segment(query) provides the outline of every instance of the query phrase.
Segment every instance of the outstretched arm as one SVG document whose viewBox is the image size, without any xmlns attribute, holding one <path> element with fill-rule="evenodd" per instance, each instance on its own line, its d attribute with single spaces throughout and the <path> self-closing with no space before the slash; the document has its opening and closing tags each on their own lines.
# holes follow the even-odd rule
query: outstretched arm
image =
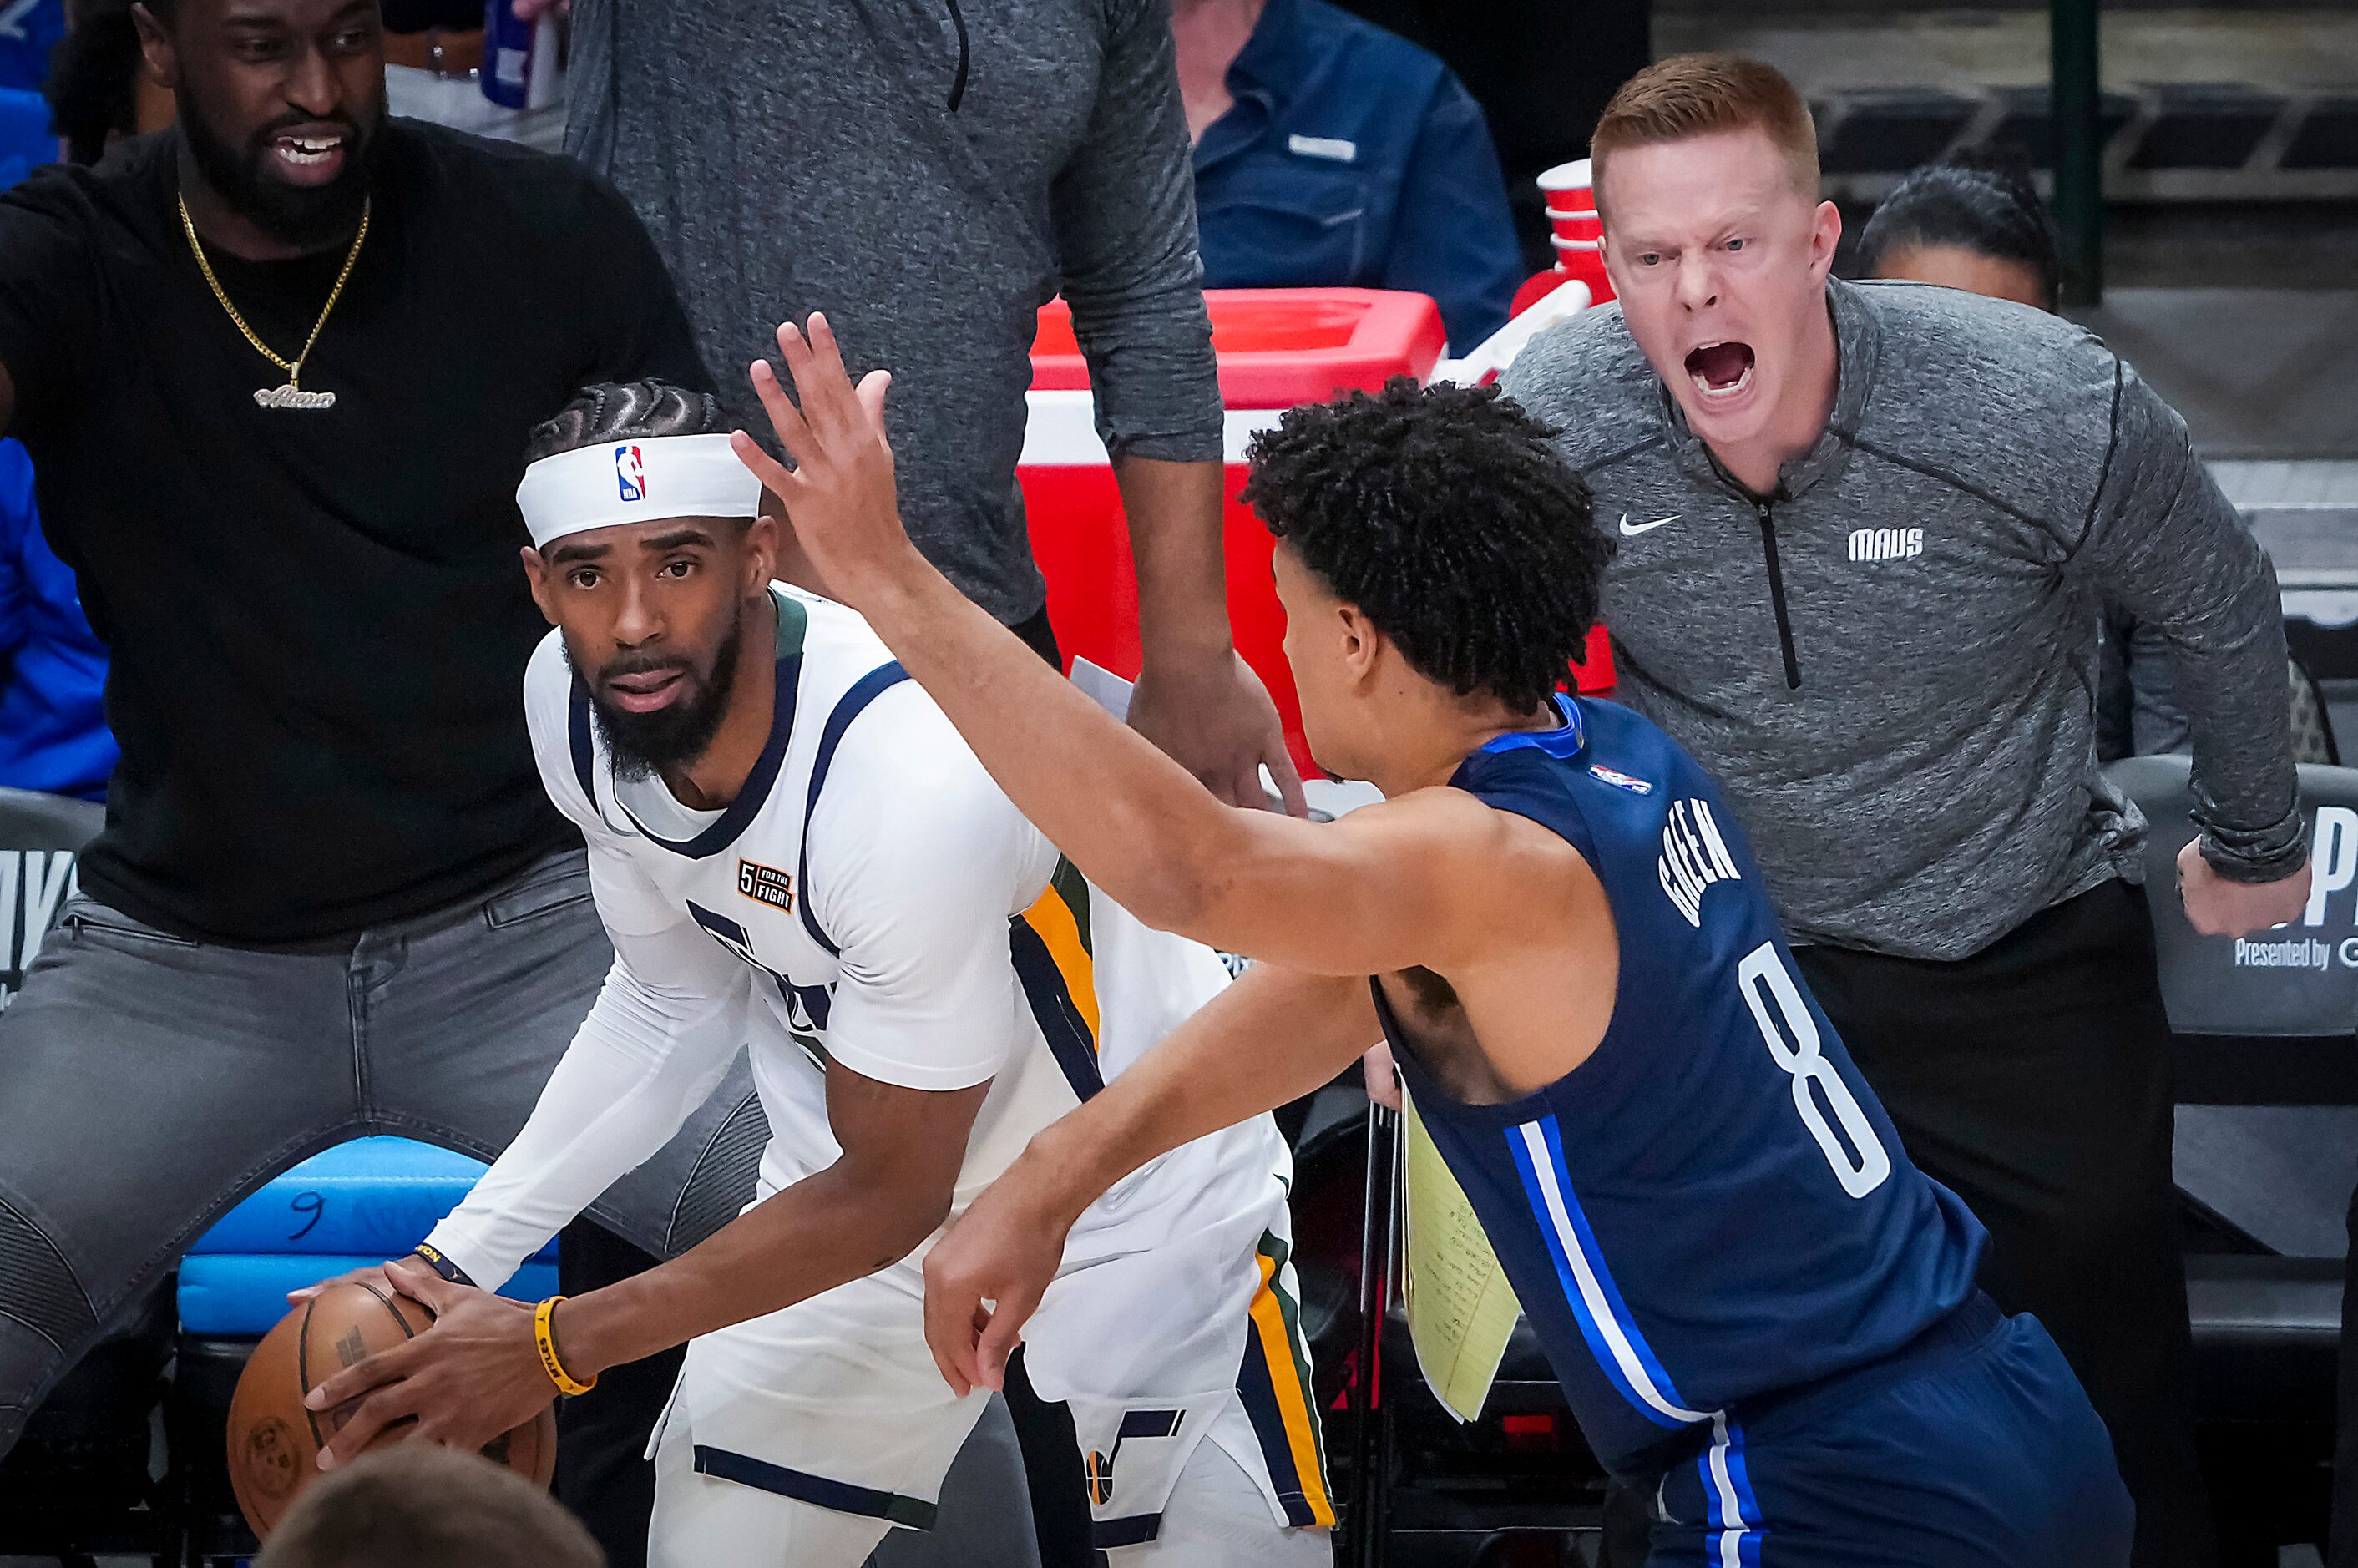
<svg viewBox="0 0 2358 1568">
<path fill-rule="evenodd" d="M 1498 815 L 1457 791 L 1425 790 L 1325 825 L 1223 806 L 1197 780 L 1108 715 L 955 589 L 910 544 L 899 518 L 882 408 L 889 375 L 873 372 L 855 392 L 823 318 L 813 316 L 809 340 L 788 324 L 778 338 L 802 401 L 799 411 L 764 362 L 752 366 L 754 386 L 795 470 L 789 470 L 740 433 L 739 455 L 781 499 L 799 539 L 833 591 L 857 607 L 953 722 L 1000 786 L 1093 882 L 1148 924 L 1234 951 L 1315 973 L 1361 975 L 1420 963 L 1445 968 L 1451 956 L 1487 946 L 1502 903 L 1498 880 L 1515 873 Z"/>
<path fill-rule="evenodd" d="M 1254 968 L 1081 1107 L 1035 1136 L 1024 1153 L 968 1209 L 925 1260 L 928 1344 L 946 1379 L 961 1396 L 974 1387 L 1002 1388 L 1006 1359 L 1058 1267 L 1066 1235 L 1087 1207 L 1112 1184 L 1163 1152 L 1317 1089 L 1368 1047 L 1379 1032 L 1365 979 L 1313 976 L 1261 965 Z"/>
</svg>

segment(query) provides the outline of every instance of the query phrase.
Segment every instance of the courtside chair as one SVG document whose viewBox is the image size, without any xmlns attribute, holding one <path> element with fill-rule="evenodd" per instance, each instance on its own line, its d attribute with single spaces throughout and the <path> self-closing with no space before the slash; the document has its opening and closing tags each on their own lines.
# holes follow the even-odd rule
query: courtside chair
<svg viewBox="0 0 2358 1568">
<path fill-rule="evenodd" d="M 2193 835 L 2188 758 L 2126 758 L 2106 773 L 2150 822 L 2145 881 L 2171 1029 L 2178 1107 L 2174 1168 L 2186 1222 L 2189 1289 L 2196 1353 L 2194 1401 L 2229 1564 L 2276 1563 L 2278 1545 L 2323 1541 L 2347 1245 L 2346 1217 L 2358 1173 L 2358 769 L 2302 763 L 2298 772 L 2314 879 L 2307 910 L 2290 925 L 2240 940 L 2199 936 L 2187 923 L 2177 889 L 2176 855 Z"/>
</svg>

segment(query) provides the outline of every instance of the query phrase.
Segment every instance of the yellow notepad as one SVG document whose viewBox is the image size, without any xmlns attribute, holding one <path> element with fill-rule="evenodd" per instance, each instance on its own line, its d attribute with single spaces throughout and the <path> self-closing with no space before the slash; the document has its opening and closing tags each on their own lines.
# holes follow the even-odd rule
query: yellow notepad
<svg viewBox="0 0 2358 1568">
<path fill-rule="evenodd" d="M 1474 1210 L 1405 1096 L 1405 1299 L 1412 1336 L 1421 1371 L 1440 1402 L 1463 1422 L 1477 1419 L 1519 1318 L 1519 1303 Z"/>
</svg>

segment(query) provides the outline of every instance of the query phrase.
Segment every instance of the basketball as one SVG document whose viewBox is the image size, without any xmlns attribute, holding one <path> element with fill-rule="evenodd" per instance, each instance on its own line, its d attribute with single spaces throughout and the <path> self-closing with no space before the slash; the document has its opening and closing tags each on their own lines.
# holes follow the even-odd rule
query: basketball
<svg viewBox="0 0 2358 1568">
<path fill-rule="evenodd" d="M 314 1413 L 302 1404 L 309 1390 L 336 1373 L 423 1331 L 433 1316 L 421 1303 L 363 1283 L 338 1283 L 290 1312 L 256 1346 L 233 1394 L 227 1424 L 227 1465 L 241 1511 L 258 1539 L 265 1539 L 301 1488 L 318 1476 L 317 1455 L 350 1415 L 351 1405 Z M 486 1456 L 546 1487 L 554 1473 L 556 1426 L 553 1405 L 482 1450 Z M 371 1449 L 399 1440 L 397 1427 L 378 1435 Z"/>
</svg>

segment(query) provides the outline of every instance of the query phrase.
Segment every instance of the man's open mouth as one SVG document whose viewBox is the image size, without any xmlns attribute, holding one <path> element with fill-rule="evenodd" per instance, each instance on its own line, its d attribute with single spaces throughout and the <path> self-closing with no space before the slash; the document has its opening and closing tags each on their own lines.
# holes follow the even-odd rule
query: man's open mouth
<svg viewBox="0 0 2358 1568">
<path fill-rule="evenodd" d="M 1750 385 L 1755 363 L 1755 353 L 1749 345 L 1739 341 L 1723 341 L 1701 345 L 1688 353 L 1683 365 L 1695 387 L 1707 397 L 1726 397 L 1741 393 Z"/>
</svg>

